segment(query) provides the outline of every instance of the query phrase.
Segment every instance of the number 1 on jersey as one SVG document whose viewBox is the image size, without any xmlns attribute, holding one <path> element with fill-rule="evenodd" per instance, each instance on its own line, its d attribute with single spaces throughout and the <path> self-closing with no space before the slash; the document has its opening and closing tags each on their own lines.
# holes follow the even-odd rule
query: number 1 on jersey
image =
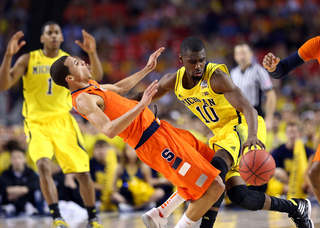
<svg viewBox="0 0 320 228">
<path fill-rule="evenodd" d="M 49 78 L 48 81 L 48 86 L 47 95 L 52 95 L 52 78 Z"/>
</svg>

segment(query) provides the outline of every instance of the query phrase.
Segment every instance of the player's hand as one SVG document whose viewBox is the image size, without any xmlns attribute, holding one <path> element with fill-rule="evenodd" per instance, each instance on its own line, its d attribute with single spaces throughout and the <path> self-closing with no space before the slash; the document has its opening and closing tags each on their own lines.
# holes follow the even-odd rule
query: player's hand
<svg viewBox="0 0 320 228">
<path fill-rule="evenodd" d="M 25 42 L 24 40 L 19 43 L 19 41 L 24 35 L 25 34 L 21 31 L 18 31 L 12 36 L 8 44 L 6 54 L 11 56 L 17 53 L 21 48 L 23 46 L 26 44 L 26 40 Z"/>
<path fill-rule="evenodd" d="M 254 150 L 256 150 L 259 148 L 256 146 L 261 146 L 259 147 L 263 150 L 265 150 L 265 145 L 256 137 L 258 136 L 249 136 L 246 142 L 243 144 L 241 154 L 242 155 L 245 148 L 248 147 L 249 151 L 252 149 L 252 145 L 254 148 Z"/>
<path fill-rule="evenodd" d="M 156 94 L 158 90 L 157 91 L 158 84 L 158 80 L 156 80 L 150 84 L 144 92 L 143 96 L 140 102 L 138 103 L 143 106 L 141 107 L 146 107 L 151 103 L 152 99 L 152 97 Z"/>
<path fill-rule="evenodd" d="M 82 30 L 83 40 L 83 44 L 81 41 L 77 40 L 74 42 L 81 47 L 83 51 L 84 51 L 88 54 L 92 54 L 96 52 L 96 42 L 94 37 L 88 33 L 83 29 Z"/>
<path fill-rule="evenodd" d="M 162 47 L 160 48 L 152 54 L 150 56 L 147 64 L 145 68 L 151 71 L 154 69 L 155 69 L 155 68 L 157 64 L 157 58 L 161 55 L 162 51 L 166 48 Z"/>
<path fill-rule="evenodd" d="M 275 57 L 272 53 L 268 53 L 264 58 L 262 63 L 265 68 L 270 72 L 274 72 L 276 69 L 276 67 L 280 61 L 280 58 Z"/>
</svg>

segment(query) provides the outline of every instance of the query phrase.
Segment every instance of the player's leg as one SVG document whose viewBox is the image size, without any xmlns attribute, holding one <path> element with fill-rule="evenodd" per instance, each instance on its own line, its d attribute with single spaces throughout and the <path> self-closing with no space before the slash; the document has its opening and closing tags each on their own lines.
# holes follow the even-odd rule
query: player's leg
<svg viewBox="0 0 320 228">
<path fill-rule="evenodd" d="M 220 197 L 223 193 L 225 189 L 225 186 L 220 176 L 217 176 L 213 182 L 211 184 L 207 190 L 199 199 L 195 200 L 191 200 L 190 204 L 189 204 L 187 209 L 183 216 L 179 221 L 175 228 L 184 228 L 191 227 L 203 216 Z"/>
<path fill-rule="evenodd" d="M 320 145 L 319 145 L 315 155 L 314 159 L 308 174 L 311 185 L 318 202 L 320 202 Z"/>
<path fill-rule="evenodd" d="M 89 172 L 85 172 L 83 173 L 76 173 L 75 176 L 77 179 L 79 183 L 80 193 L 88 213 L 89 220 L 92 221 L 96 220 L 97 218 L 95 204 L 95 192 L 94 185 Z"/>
<path fill-rule="evenodd" d="M 227 194 L 232 203 L 241 208 L 254 211 L 259 210 L 267 210 L 288 213 L 288 216 L 296 223 L 297 227 L 306 227 L 313 228 L 313 223 L 310 219 L 311 211 L 311 205 L 309 200 L 299 199 L 292 199 L 288 200 L 275 197 L 267 195 L 266 193 L 248 189 L 247 184 L 241 179 L 240 175 L 231 177 L 226 183 L 226 188 Z"/>
<path fill-rule="evenodd" d="M 50 123 L 44 124 L 38 124 L 25 122 L 25 131 L 27 136 L 28 146 L 28 150 L 30 157 L 36 164 L 38 169 L 40 185 L 41 191 L 49 207 L 51 215 L 53 219 L 53 227 L 69 227 L 64 221 L 61 216 L 58 205 L 58 195 L 56 186 L 52 178 L 51 161 L 53 154 L 54 149 L 50 137 Z"/>
<path fill-rule="evenodd" d="M 82 198 L 88 214 L 88 227 L 103 227 L 97 223 L 98 219 L 97 217 L 95 205 L 95 193 L 93 183 L 91 177 L 89 173 L 90 170 L 89 165 L 89 157 L 83 145 L 84 145 L 83 139 L 81 133 L 77 124 L 73 117 L 69 114 L 67 114 L 55 119 L 56 121 L 52 131 L 58 134 L 53 134 L 53 138 L 55 147 L 55 154 L 63 173 L 75 173 L 76 178 L 79 182 L 80 190 L 80 194 Z"/>
</svg>

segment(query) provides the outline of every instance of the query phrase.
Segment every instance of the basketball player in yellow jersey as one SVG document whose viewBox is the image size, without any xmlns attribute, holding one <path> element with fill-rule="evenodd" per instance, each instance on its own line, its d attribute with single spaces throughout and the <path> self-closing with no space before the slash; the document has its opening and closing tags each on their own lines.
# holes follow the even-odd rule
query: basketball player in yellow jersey
<svg viewBox="0 0 320 228">
<path fill-rule="evenodd" d="M 22 76 L 23 80 L 23 91 L 24 97 L 23 114 L 25 118 L 25 131 L 28 139 L 28 148 L 31 159 L 35 162 L 38 168 L 41 189 L 45 199 L 49 206 L 53 221 L 52 227 L 56 227 L 63 228 L 68 226 L 61 217 L 58 206 L 58 199 L 57 190 L 52 178 L 51 165 L 51 159 L 54 153 L 61 168 L 64 173 L 74 173 L 80 185 L 80 192 L 84 203 L 87 208 L 89 217 L 88 227 L 103 227 L 97 223 L 97 219 L 95 205 L 95 194 L 93 184 L 89 171 L 89 158 L 83 146 L 83 141 L 81 133 L 76 122 L 70 113 L 72 106 L 72 102 L 69 90 L 54 84 L 50 76 L 50 68 L 54 61 L 61 57 L 68 54 L 60 49 L 61 42 L 63 42 L 63 38 L 60 27 L 56 22 L 47 22 L 42 29 L 42 34 L 40 40 L 43 45 L 43 49 L 32 51 L 19 57 L 14 66 L 10 69 L 12 58 L 26 42 L 24 41 L 19 41 L 24 35 L 22 31 L 17 32 L 10 40 L 2 63 L 0 69 L 0 89 L 4 90 L 8 89 L 18 81 Z M 75 41 L 89 56 L 92 70 L 92 74 L 96 80 L 100 80 L 103 75 L 102 67 L 96 51 L 96 44 L 94 38 L 89 34 L 83 30 L 83 43 Z"/>
<path fill-rule="evenodd" d="M 310 219 L 311 205 L 308 200 L 298 199 L 286 200 L 268 196 L 265 193 L 248 189 L 246 184 L 239 175 L 238 166 L 242 153 L 246 153 L 253 146 L 255 150 L 258 147 L 265 149 L 264 143 L 266 139 L 266 127 L 263 118 L 257 115 L 257 112 L 249 101 L 238 87 L 234 85 L 229 75 L 228 69 L 225 65 L 206 62 L 206 53 L 204 44 L 198 37 L 188 37 L 181 43 L 179 59 L 185 65 L 175 73 L 166 74 L 159 82 L 158 91 L 153 97 L 153 101 L 158 100 L 170 91 L 174 91 L 178 99 L 182 101 L 197 117 L 213 131 L 214 135 L 209 142 L 212 149 L 216 152 L 214 157 L 211 162 L 213 166 L 221 171 L 220 175 L 222 179 L 226 181 L 226 191 L 229 198 L 234 204 L 242 208 L 250 210 L 269 210 L 283 212 L 287 212 L 294 221 L 298 227 L 313 227 L 313 223 Z M 148 228 L 154 228 L 153 224 L 159 224 L 160 217 L 165 218 L 169 216 L 173 209 L 177 207 L 180 202 L 174 200 L 175 196 L 170 198 L 167 202 L 156 209 L 155 208 L 143 215 L 153 222 Z M 221 197 L 206 214 L 202 217 L 201 228 L 211 228 L 216 218 L 218 210 L 223 200 L 223 194 Z M 134 99 L 139 100 L 141 94 L 135 95 Z M 178 228 L 188 228 L 188 223 L 184 226 Z M 175 201 L 177 205 L 173 205 Z"/>
</svg>

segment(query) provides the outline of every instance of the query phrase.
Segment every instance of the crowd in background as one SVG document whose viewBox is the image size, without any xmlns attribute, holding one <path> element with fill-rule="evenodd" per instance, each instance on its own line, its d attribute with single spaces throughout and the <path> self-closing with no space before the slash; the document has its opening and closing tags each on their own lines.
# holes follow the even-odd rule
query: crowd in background
<svg viewBox="0 0 320 228">
<path fill-rule="evenodd" d="M 235 65 L 233 57 L 234 45 L 243 42 L 249 43 L 254 52 L 255 61 L 261 63 L 264 54 L 271 52 L 282 59 L 298 49 L 307 40 L 320 34 L 320 2 L 315 0 L 284 0 L 280 1 L 246 0 L 223 1 L 219 0 L 154 0 L 150 1 L 140 0 L 71 0 L 64 12 L 61 26 L 64 37 L 62 49 L 85 60 L 89 59 L 73 41 L 82 37 L 81 30 L 85 29 L 95 37 L 99 56 L 102 62 L 104 73 L 103 83 L 113 83 L 141 69 L 153 51 L 162 46 L 166 48 L 159 59 L 157 68 L 144 79 L 133 91 L 141 91 L 152 81 L 169 72 L 174 72 L 182 66 L 178 59 L 180 44 L 185 37 L 192 35 L 199 36 L 205 43 L 208 61 L 226 64 L 230 71 Z M 87 150 L 91 158 L 92 174 L 101 210 L 114 210 L 117 204 L 122 211 L 134 210 L 160 203 L 174 190 L 171 184 L 152 170 L 146 171 L 145 167 L 131 156 L 130 150 L 118 137 L 111 141 L 74 112 L 84 136 Z M 286 129 L 287 123 L 298 122 L 298 130 L 307 147 L 314 151 L 320 143 L 320 90 L 319 64 L 314 60 L 296 70 L 283 80 L 272 80 L 277 96 L 277 111 L 274 118 L 272 130 L 268 132 L 266 147 L 271 152 L 287 142 L 291 136 Z M 10 90 L 0 92 L 0 174 L 10 167 L 10 148 L 5 146 L 11 139 L 18 142 L 20 150 L 26 153 L 26 164 L 36 173 L 36 169 L 28 156 L 21 113 L 22 101 L 22 86 L 20 82 Z M 158 107 L 158 116 L 175 126 L 188 130 L 206 143 L 212 134 L 181 102 L 174 98 L 175 94 L 169 94 L 156 103 Z M 27 25 L 31 0 L 0 0 L 0 59 L 2 59 L 10 37 L 18 30 L 28 33 Z M 56 166 L 56 182 L 70 190 L 70 194 L 62 195 L 68 191 L 62 187 L 60 199 L 77 201 L 81 206 L 79 193 L 72 191 L 78 187 L 71 177 L 61 177 L 61 170 Z M 145 182 L 134 181 L 129 185 L 124 173 L 129 176 L 137 167 L 143 171 L 137 176 Z M 118 163 L 122 165 L 122 173 L 116 169 Z M 123 171 L 132 164 L 133 171 Z M 136 189 L 145 189 L 143 194 Z M 131 194 L 125 192 L 130 188 Z M 53 162 L 53 167 L 58 165 Z M 142 195 L 149 198 L 143 199 Z"/>
</svg>

